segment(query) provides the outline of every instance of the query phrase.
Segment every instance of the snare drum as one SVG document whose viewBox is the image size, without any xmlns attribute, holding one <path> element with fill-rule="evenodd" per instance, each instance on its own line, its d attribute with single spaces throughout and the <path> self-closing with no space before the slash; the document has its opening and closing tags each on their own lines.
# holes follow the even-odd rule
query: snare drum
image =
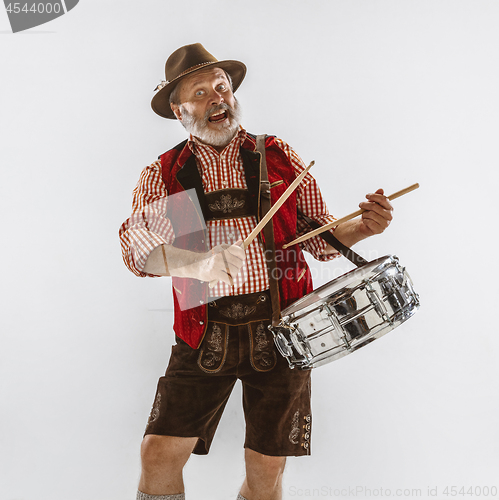
<svg viewBox="0 0 499 500">
<path fill-rule="evenodd" d="M 414 290 L 412 282 L 405 269 L 400 265 L 397 256 L 384 256 L 355 269 L 333 280 L 297 301 L 282 311 L 282 319 L 279 325 L 271 328 L 277 348 L 288 361 L 291 368 L 310 369 L 328 363 L 344 356 L 364 346 L 395 328 L 412 316 L 419 306 L 419 298 Z"/>
</svg>

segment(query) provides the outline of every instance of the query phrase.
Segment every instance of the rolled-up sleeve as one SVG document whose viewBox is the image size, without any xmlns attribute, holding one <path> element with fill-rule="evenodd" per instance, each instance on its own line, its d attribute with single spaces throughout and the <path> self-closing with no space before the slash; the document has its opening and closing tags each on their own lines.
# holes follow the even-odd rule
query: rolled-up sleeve
<svg viewBox="0 0 499 500">
<path fill-rule="evenodd" d="M 322 226 L 333 222 L 337 219 L 330 214 L 317 183 L 309 171 L 297 188 L 297 207 L 299 212 L 317 222 Z M 323 255 L 328 243 L 319 236 L 316 236 L 301 243 L 302 249 L 307 251 L 316 259 L 320 261 L 329 261 L 341 255 L 338 252 L 327 255 Z M 290 160 L 297 176 L 306 168 L 305 164 L 298 154 L 285 142 L 276 138 L 275 142 L 280 147 Z M 297 237 L 307 233 L 312 230 L 303 218 L 298 217 L 297 228 Z"/>
<path fill-rule="evenodd" d="M 144 277 L 149 276 L 157 276 L 143 272 L 147 259 L 152 251 L 157 247 L 163 244 L 172 244 L 175 238 L 174 232 L 171 224 L 166 216 L 168 195 L 161 174 L 161 163 L 157 161 L 144 169 L 133 192 L 132 209 L 132 215 L 121 226 L 119 232 L 123 259 L 128 269 L 138 276 Z"/>
</svg>

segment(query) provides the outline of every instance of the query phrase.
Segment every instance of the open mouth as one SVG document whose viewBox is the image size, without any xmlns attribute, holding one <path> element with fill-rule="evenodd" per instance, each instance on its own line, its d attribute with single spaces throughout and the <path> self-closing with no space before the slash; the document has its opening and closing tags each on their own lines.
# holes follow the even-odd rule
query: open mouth
<svg viewBox="0 0 499 500">
<path fill-rule="evenodd" d="M 228 118 L 228 116 L 227 111 L 217 111 L 217 112 L 213 114 L 209 117 L 209 121 L 213 123 L 218 123 L 222 122 Z"/>
</svg>

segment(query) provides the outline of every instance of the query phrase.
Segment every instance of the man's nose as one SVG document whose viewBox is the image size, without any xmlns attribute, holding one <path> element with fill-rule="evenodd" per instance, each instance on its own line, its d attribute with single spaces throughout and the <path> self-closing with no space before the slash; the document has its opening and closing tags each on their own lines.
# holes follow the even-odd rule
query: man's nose
<svg viewBox="0 0 499 500">
<path fill-rule="evenodd" d="M 225 101 L 222 94 L 220 93 L 215 89 L 213 89 L 210 96 L 211 104 L 213 105 L 217 105 Z"/>
</svg>

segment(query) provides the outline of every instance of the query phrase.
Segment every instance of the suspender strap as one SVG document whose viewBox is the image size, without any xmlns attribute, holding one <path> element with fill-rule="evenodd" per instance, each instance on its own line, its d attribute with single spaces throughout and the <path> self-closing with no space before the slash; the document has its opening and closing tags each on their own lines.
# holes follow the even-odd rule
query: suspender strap
<svg viewBox="0 0 499 500">
<path fill-rule="evenodd" d="M 280 321 L 280 306 L 278 282 L 276 278 L 276 257 L 272 218 L 266 225 L 263 230 L 265 240 L 266 252 L 266 261 L 268 270 L 271 300 L 272 306 L 272 323 L 275 327 Z M 261 218 L 270 210 L 271 206 L 270 186 L 267 169 L 265 147 L 265 135 L 259 135 L 256 139 L 256 150 L 261 154 L 260 184 Z"/>
<path fill-rule="evenodd" d="M 358 267 L 367 264 L 368 262 L 350 248 L 343 244 L 329 231 L 325 231 L 319 235 L 319 236 L 337 250 L 345 257 Z M 315 221 L 301 213 L 300 212 L 300 216 L 313 230 L 322 226 Z"/>
</svg>

